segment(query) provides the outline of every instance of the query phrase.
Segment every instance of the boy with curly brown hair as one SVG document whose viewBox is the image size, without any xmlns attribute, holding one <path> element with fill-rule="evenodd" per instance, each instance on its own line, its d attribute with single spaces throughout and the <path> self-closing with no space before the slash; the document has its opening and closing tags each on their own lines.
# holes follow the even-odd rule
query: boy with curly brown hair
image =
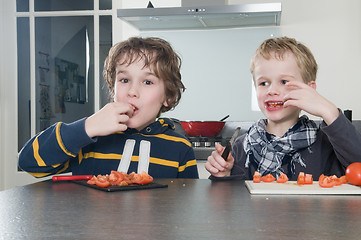
<svg viewBox="0 0 361 240">
<path fill-rule="evenodd" d="M 181 80 L 180 68 L 181 60 L 168 42 L 159 38 L 148 38 L 134 37 L 114 45 L 110 50 L 104 65 L 103 75 L 110 91 L 111 102 L 89 117 L 77 121 L 69 124 L 59 122 L 38 134 L 28 141 L 20 153 L 19 160 L 19 167 L 36 177 L 42 177 L 67 172 L 71 172 L 75 175 L 91 174 L 89 175 L 108 174 L 113 170 L 124 172 L 146 172 L 155 178 L 198 178 L 198 174 L 194 152 L 189 141 L 183 136 L 175 132 L 175 128 L 171 119 L 163 118 L 157 119 L 161 113 L 173 109 L 178 103 L 185 88 Z"/>
</svg>

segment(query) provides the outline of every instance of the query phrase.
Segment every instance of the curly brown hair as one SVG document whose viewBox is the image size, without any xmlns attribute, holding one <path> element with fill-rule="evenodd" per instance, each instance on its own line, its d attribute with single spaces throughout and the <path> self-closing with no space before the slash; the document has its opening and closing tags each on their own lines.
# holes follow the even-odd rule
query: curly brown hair
<svg viewBox="0 0 361 240">
<path fill-rule="evenodd" d="M 114 95 L 114 87 L 116 75 L 116 64 L 131 64 L 142 59 L 144 62 L 144 67 L 148 67 L 154 70 L 155 75 L 164 82 L 165 88 L 166 99 L 168 106 L 162 106 L 160 113 L 169 111 L 177 106 L 181 98 L 181 94 L 185 91 L 185 87 L 181 80 L 181 75 L 180 71 L 181 63 L 181 59 L 177 53 L 173 49 L 169 42 L 160 38 L 152 37 L 145 38 L 139 37 L 133 37 L 126 40 L 115 44 L 110 50 L 104 64 L 103 76 L 109 88 L 110 97 L 113 101 Z"/>
<path fill-rule="evenodd" d="M 278 38 L 271 38 L 266 40 L 259 46 L 254 55 L 251 62 L 251 68 L 250 70 L 253 76 L 255 66 L 255 62 L 257 58 L 262 57 L 267 60 L 271 58 L 273 53 L 276 59 L 282 60 L 285 53 L 290 52 L 296 57 L 297 64 L 300 69 L 303 80 L 306 84 L 312 81 L 316 81 L 316 77 L 318 69 L 317 63 L 311 51 L 303 44 L 297 41 L 293 38 L 285 37 L 280 37 Z"/>
</svg>

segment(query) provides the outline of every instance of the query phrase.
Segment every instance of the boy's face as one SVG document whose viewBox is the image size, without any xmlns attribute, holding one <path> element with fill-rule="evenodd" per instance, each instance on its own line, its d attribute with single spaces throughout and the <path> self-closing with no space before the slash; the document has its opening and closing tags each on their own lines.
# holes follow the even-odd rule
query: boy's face
<svg viewBox="0 0 361 240">
<path fill-rule="evenodd" d="M 117 63 L 116 70 L 116 78 L 114 86 L 114 102 L 120 102 L 131 105 L 134 111 L 127 123 L 128 128 L 134 128 L 140 131 L 153 122 L 154 122 L 160 110 L 163 105 L 167 106 L 164 81 L 156 77 L 153 70 L 147 67 L 144 67 L 144 60 L 136 60 L 135 62 L 129 65 L 125 64 L 121 65 Z"/>
<path fill-rule="evenodd" d="M 295 122 L 299 117 L 300 109 L 293 106 L 290 106 L 286 108 L 283 107 L 284 97 L 293 88 L 285 85 L 287 82 L 294 81 L 304 82 L 302 78 L 300 70 L 297 64 L 295 56 L 291 53 L 285 53 L 282 60 L 275 59 L 273 54 L 269 60 L 264 59 L 263 57 L 259 57 L 255 62 L 255 67 L 253 75 L 257 96 L 258 105 L 263 114 L 265 115 L 269 122 L 279 123 L 288 122 L 286 121 Z"/>
</svg>

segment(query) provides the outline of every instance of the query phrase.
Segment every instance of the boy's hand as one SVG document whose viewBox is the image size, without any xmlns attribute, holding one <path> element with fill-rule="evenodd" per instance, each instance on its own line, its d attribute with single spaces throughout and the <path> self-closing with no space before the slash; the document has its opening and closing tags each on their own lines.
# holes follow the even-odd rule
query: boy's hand
<svg viewBox="0 0 361 240">
<path fill-rule="evenodd" d="M 216 177 L 221 177 L 230 176 L 231 169 L 233 168 L 234 160 L 234 159 L 230 153 L 228 157 L 226 162 L 221 155 L 223 153 L 224 149 L 220 144 L 216 144 L 216 150 L 212 152 L 211 156 L 209 156 L 205 165 L 206 170 L 211 174 Z"/>
<path fill-rule="evenodd" d="M 85 130 L 89 137 L 92 138 L 98 136 L 105 136 L 121 131 L 126 131 L 127 127 L 126 123 L 133 114 L 133 109 L 131 105 L 123 103 L 117 102 L 113 102 L 107 104 L 101 109 L 86 119 L 85 124 Z"/>
<path fill-rule="evenodd" d="M 307 84 L 301 82 L 295 81 L 291 81 L 286 84 L 290 89 L 292 89 L 289 93 L 284 96 L 284 107 L 290 106 L 294 106 L 306 112 L 315 116 L 320 117 L 325 121 L 328 126 L 339 116 L 339 111 L 335 105 L 325 98 L 319 94 L 316 90 L 316 84 L 314 81 Z"/>
</svg>

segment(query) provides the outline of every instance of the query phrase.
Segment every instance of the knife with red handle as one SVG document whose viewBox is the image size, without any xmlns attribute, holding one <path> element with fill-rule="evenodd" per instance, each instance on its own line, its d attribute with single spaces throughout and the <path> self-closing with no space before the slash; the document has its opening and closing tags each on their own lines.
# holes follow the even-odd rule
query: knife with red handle
<svg viewBox="0 0 361 240">
<path fill-rule="evenodd" d="M 72 175 L 68 176 L 53 176 L 52 179 L 54 181 L 61 181 L 78 180 L 88 180 L 92 178 L 94 176 L 92 175 Z"/>
</svg>

